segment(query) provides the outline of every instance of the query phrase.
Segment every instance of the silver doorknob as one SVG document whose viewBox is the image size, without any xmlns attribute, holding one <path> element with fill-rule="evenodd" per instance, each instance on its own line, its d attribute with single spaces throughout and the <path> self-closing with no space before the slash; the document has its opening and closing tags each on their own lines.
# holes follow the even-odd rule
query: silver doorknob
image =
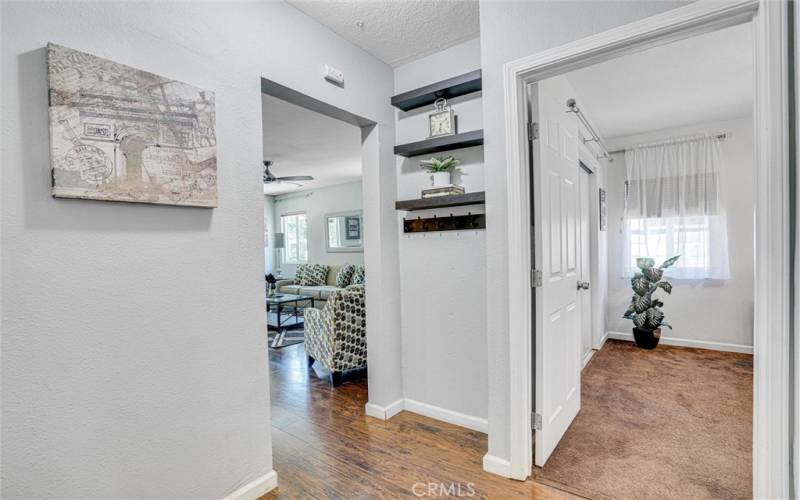
<svg viewBox="0 0 800 500">
<path fill-rule="evenodd" d="M 577 289 L 589 290 L 590 284 L 589 282 L 578 281 L 577 284 Z"/>
</svg>

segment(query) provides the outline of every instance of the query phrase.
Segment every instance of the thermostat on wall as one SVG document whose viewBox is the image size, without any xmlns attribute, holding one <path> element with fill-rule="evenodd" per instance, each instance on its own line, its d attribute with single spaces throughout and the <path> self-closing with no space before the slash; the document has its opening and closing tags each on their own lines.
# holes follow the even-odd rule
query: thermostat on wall
<svg viewBox="0 0 800 500">
<path fill-rule="evenodd" d="M 344 76 L 342 71 L 331 66 L 326 64 L 324 67 L 324 76 L 325 80 L 340 86 L 344 86 Z"/>
</svg>

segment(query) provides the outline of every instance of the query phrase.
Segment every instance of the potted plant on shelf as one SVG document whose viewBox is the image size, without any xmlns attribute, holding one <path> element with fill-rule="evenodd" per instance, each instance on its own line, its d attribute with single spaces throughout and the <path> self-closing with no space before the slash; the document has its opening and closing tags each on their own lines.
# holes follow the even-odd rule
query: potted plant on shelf
<svg viewBox="0 0 800 500">
<path fill-rule="evenodd" d="M 420 163 L 422 167 L 432 174 L 433 183 L 432 187 L 443 187 L 451 185 L 451 176 L 452 170 L 456 168 L 460 163 L 460 161 L 452 156 L 431 157 L 430 159 L 421 161 Z"/>
<path fill-rule="evenodd" d="M 631 280 L 631 285 L 634 292 L 631 302 L 623 317 L 632 320 L 634 325 L 633 334 L 637 345 L 642 348 L 649 349 L 655 348 L 660 340 L 661 326 L 672 327 L 664 321 L 664 313 L 660 308 L 665 304 L 657 298 L 653 298 L 653 294 L 660 289 L 671 295 L 672 286 L 670 282 L 662 279 L 664 270 L 672 265 L 678 260 L 680 256 L 675 256 L 668 259 L 658 267 L 654 267 L 656 262 L 651 258 L 637 258 L 637 265 L 639 270 Z"/>
</svg>

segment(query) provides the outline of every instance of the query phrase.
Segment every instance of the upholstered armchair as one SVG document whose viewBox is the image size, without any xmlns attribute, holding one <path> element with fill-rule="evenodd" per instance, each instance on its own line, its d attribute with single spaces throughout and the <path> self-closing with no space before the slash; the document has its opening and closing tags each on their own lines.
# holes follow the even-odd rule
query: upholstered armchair
<svg viewBox="0 0 800 500">
<path fill-rule="evenodd" d="M 365 367 L 367 358 L 365 293 L 363 285 L 352 285 L 345 289 L 331 294 L 322 310 L 307 307 L 304 311 L 306 349 L 310 366 L 317 360 L 331 372 L 331 381 L 334 386 L 341 385 L 343 371 Z"/>
</svg>

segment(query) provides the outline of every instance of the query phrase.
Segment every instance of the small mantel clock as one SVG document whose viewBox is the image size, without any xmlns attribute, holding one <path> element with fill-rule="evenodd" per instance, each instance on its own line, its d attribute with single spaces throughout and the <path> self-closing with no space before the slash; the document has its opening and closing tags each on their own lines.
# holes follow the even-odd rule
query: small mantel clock
<svg viewBox="0 0 800 500">
<path fill-rule="evenodd" d="M 435 101 L 434 106 L 436 111 L 429 115 L 429 138 L 452 135 L 456 134 L 456 122 L 454 113 L 447 103 L 447 99 L 440 98 Z"/>
</svg>

